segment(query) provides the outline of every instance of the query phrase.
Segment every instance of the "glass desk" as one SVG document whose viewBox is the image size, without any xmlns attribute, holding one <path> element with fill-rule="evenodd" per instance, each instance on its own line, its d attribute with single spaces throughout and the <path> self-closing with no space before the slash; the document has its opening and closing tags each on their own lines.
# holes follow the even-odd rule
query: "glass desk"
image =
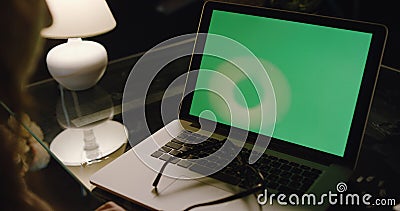
<svg viewBox="0 0 400 211">
<path fill-rule="evenodd" d="M 71 128 L 78 131 L 82 130 L 80 136 L 71 137 L 69 141 L 82 142 L 84 127 L 95 124 L 94 128 L 94 133 L 97 139 L 101 139 L 101 132 L 106 133 L 101 129 L 96 132 L 96 128 L 100 127 L 111 120 L 105 120 L 110 117 L 115 122 L 122 122 L 121 107 L 122 100 L 125 83 L 133 66 L 143 54 L 137 54 L 124 58 L 109 62 L 107 69 L 103 77 L 95 87 L 82 91 L 73 91 L 65 90 L 52 79 L 37 82 L 29 85 L 28 90 L 35 100 L 32 112 L 29 112 L 31 119 L 37 123 L 43 131 L 44 135 L 44 141 L 51 146 L 54 141 L 58 139 L 60 133 L 64 133 Z M 151 113 L 153 117 L 147 119 L 148 126 L 151 131 L 155 131 L 163 126 L 161 119 L 160 111 L 156 111 L 159 103 L 163 95 L 163 89 L 168 86 L 169 82 L 186 71 L 189 63 L 189 57 L 183 57 L 167 65 L 153 81 L 146 98 L 146 105 L 135 104 L 133 101 L 129 106 L 131 110 L 142 106 L 146 106 L 146 112 Z M 84 185 L 87 190 L 93 190 L 94 186 L 89 183 L 89 177 L 98 170 L 109 163 L 122 154 L 131 147 L 125 137 L 125 142 L 112 150 L 112 154 L 107 154 L 96 160 L 87 162 L 84 161 L 76 163 L 66 162 L 64 158 L 60 156 L 56 156 L 61 161 L 62 159 L 67 171 Z M 137 130 L 144 129 L 144 122 L 137 122 Z M 63 143 L 59 143 L 57 148 L 63 148 Z M 74 149 L 66 154 L 76 153 Z M 106 135 L 114 135 L 111 132 Z M 113 112 L 109 112 L 110 108 Z M 114 134 L 120 136 L 122 134 Z"/>
<path fill-rule="evenodd" d="M 377 165 L 378 171 L 371 169 L 371 159 L 381 158 L 379 154 L 373 151 L 373 147 L 389 137 L 392 128 L 389 126 L 398 124 L 398 119 L 400 119 L 399 109 L 399 95 L 398 82 L 400 79 L 400 73 L 390 70 L 386 67 L 383 67 L 380 74 L 366 133 L 366 140 L 362 149 L 358 172 L 360 173 L 356 175 L 378 172 L 384 177 L 393 174 L 393 169 L 379 169 L 381 165 Z M 65 121 L 61 120 L 58 114 L 59 106 L 61 95 L 67 95 L 71 92 L 61 89 L 53 79 L 49 79 L 28 85 L 28 89 L 35 101 L 32 111 L 28 112 L 32 119 L 40 126 L 44 133 L 44 142 L 50 144 L 58 134 L 65 130 Z M 122 122 L 121 108 L 124 86 L 132 68 L 143 54 L 137 54 L 124 58 L 109 62 L 106 72 L 94 89 L 100 89 L 104 94 L 101 98 L 105 96 L 113 102 L 101 109 L 112 109 L 112 119 L 118 122 Z M 146 105 L 134 104 L 130 105 L 132 108 L 146 106 L 147 126 L 152 132 L 157 130 L 163 126 L 160 111 L 160 104 L 165 88 L 177 77 L 187 71 L 189 63 L 189 57 L 183 57 L 168 64 L 153 81 L 146 98 Z M 75 166 L 63 165 L 66 171 L 82 184 L 87 191 L 96 191 L 95 187 L 89 183 L 89 177 L 98 170 L 109 163 L 132 147 L 129 143 L 125 143 L 114 152 L 93 163 Z M 96 109 L 96 97 L 90 102 L 94 108 L 92 114 L 90 110 L 84 115 L 96 119 L 96 116 L 105 114 Z M 116 200 L 113 195 L 98 190 L 104 198 Z M 146 123 L 138 122 L 135 130 L 142 130 Z M 392 131 L 392 134 L 398 135 L 398 131 Z M 387 166 L 393 164 L 392 162 L 387 162 Z M 98 121 L 105 118 L 98 117 Z M 66 106 L 75 106 L 67 103 Z M 139 140 L 146 137 L 137 137 Z M 81 92 L 75 92 L 80 96 Z M 94 120 L 86 122 L 93 123 Z M 81 122 L 82 126 L 86 124 Z M 176 94 L 181 95 L 178 91 Z"/>
<path fill-rule="evenodd" d="M 31 118 L 36 121 L 43 131 L 44 135 L 44 142 L 47 142 L 50 146 L 55 138 L 67 128 L 64 120 L 60 120 L 60 104 L 63 96 L 72 96 L 83 98 L 79 91 L 73 92 L 62 89 L 54 80 L 50 79 L 29 85 L 29 92 L 35 98 L 35 103 L 33 112 L 30 112 Z M 121 120 L 118 116 L 120 105 L 122 103 L 118 103 L 122 97 L 123 85 L 131 67 L 137 59 L 137 57 L 132 58 L 128 58 L 120 62 L 114 63 L 110 62 L 104 76 L 98 84 L 92 89 L 98 89 L 103 91 L 102 98 L 107 97 L 113 102 L 108 105 L 102 106 L 104 110 L 108 108 L 114 110 L 114 120 Z M 106 156 L 99 162 L 88 165 L 65 165 L 67 171 L 82 183 L 88 190 L 92 190 L 94 187 L 89 182 L 89 177 L 99 169 L 123 153 L 128 146 L 125 142 L 117 151 Z M 85 111 L 84 115 L 87 116 L 99 111 L 96 107 L 96 103 L 94 100 L 92 111 Z M 72 104 L 67 102 L 63 107 L 69 111 Z M 73 140 L 76 142 L 83 142 L 83 136 L 78 140 Z M 90 102 L 86 102 L 83 104 L 90 104 Z"/>
<path fill-rule="evenodd" d="M 44 138 L 38 142 L 45 142 L 49 147 L 57 136 L 70 128 L 78 130 L 91 124 L 100 122 L 99 127 L 108 117 L 111 121 L 122 123 L 122 100 L 125 83 L 133 67 L 144 53 L 140 53 L 109 62 L 106 72 L 96 86 L 88 90 L 72 92 L 62 88 L 51 78 L 28 85 L 28 90 L 34 101 L 31 110 L 27 112 L 32 121 L 36 122 L 43 131 Z M 65 209 L 86 210 L 88 206 L 92 209 L 104 202 L 111 200 L 130 209 L 141 210 L 142 208 L 118 197 L 98 189 L 89 182 L 89 177 L 101 168 L 111 162 L 132 147 L 126 140 L 123 144 L 110 154 L 102 157 L 94 162 L 82 162 L 83 165 L 66 165 L 53 153 L 48 167 L 37 172 L 32 172 L 26 178 L 31 189 L 55 208 Z M 143 130 L 146 123 L 149 130 L 154 132 L 163 126 L 160 112 L 158 108 L 165 89 L 173 79 L 188 71 L 189 57 L 183 57 L 166 65 L 153 80 L 146 97 L 144 105 L 134 102 L 128 104 L 130 109 L 146 107 L 147 123 L 136 121 L 134 130 Z M 83 130 L 80 138 L 70 141 L 82 142 Z M 183 86 L 178 90 L 175 94 L 180 95 L 183 90 Z M 3 106 L 0 106 L 0 111 L 4 112 Z M 139 140 L 146 137 L 135 137 Z M 68 113 L 68 118 L 63 114 Z M 73 101 L 77 99 L 78 103 Z M 111 108 L 112 112 L 108 112 Z"/>
</svg>

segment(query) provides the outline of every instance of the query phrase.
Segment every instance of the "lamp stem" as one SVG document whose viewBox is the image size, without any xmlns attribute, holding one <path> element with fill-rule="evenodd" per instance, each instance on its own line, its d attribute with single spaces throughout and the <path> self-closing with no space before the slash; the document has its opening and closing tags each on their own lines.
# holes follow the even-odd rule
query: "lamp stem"
<svg viewBox="0 0 400 211">
<path fill-rule="evenodd" d="M 78 42 L 82 42 L 82 39 L 80 38 L 68 38 L 68 41 L 67 42 L 71 44 L 71 43 Z"/>
<path fill-rule="evenodd" d="M 90 160 L 98 158 L 101 154 L 99 148 L 99 146 L 97 142 L 92 128 L 90 129 L 86 129 L 82 132 L 84 132 L 84 151 L 86 155 L 86 158 Z"/>
</svg>

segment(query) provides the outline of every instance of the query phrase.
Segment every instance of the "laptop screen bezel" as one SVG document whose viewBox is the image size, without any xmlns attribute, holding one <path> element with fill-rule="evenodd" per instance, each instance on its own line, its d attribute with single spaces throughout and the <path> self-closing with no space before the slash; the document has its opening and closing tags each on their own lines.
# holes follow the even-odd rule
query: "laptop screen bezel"
<svg viewBox="0 0 400 211">
<path fill-rule="evenodd" d="M 204 4 L 202 13 L 198 29 L 198 33 L 207 33 L 211 20 L 212 14 L 214 10 L 224 11 L 291 21 L 357 31 L 362 32 L 371 33 L 372 35 L 370 47 L 360 88 L 345 150 L 344 156 L 342 157 L 331 154 L 274 138 L 272 138 L 268 149 L 274 150 L 299 157 L 316 162 L 327 164 L 335 163 L 346 166 L 350 168 L 355 168 L 358 155 L 361 145 L 369 111 L 378 74 L 387 34 L 387 29 L 384 25 L 330 17 L 265 8 L 209 1 Z M 191 59 L 188 78 L 187 78 L 185 90 L 195 90 L 197 74 L 196 70 L 200 69 L 202 55 L 194 54 Z M 200 120 L 199 118 L 190 114 L 190 109 L 193 97 L 193 92 L 186 95 L 182 102 L 178 118 L 192 122 L 196 125 Z M 217 123 L 217 132 L 227 136 L 232 126 Z M 253 132 L 235 128 L 235 131 L 240 131 L 248 134 L 247 143 L 254 143 L 258 134 Z M 196 52 L 202 52 L 205 44 L 205 39 L 197 39 L 194 47 Z M 200 119 L 204 122 L 212 122 L 206 119 Z"/>
</svg>

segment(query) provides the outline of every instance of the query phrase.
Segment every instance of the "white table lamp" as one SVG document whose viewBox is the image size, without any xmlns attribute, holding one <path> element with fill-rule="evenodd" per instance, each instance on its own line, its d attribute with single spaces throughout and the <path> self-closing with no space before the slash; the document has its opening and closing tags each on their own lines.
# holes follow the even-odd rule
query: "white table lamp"
<svg viewBox="0 0 400 211">
<path fill-rule="evenodd" d="M 53 78 L 64 87 L 71 90 L 83 90 L 94 86 L 103 75 L 108 62 L 107 53 L 105 49 L 101 44 L 91 41 L 83 41 L 81 38 L 89 37 L 99 35 L 107 32 L 115 28 L 116 24 L 115 20 L 105 0 L 46 0 L 53 18 L 53 23 L 50 27 L 46 28 L 41 31 L 42 36 L 49 38 L 60 39 L 68 39 L 68 42 L 59 45 L 51 49 L 46 58 L 48 69 Z"/>
</svg>

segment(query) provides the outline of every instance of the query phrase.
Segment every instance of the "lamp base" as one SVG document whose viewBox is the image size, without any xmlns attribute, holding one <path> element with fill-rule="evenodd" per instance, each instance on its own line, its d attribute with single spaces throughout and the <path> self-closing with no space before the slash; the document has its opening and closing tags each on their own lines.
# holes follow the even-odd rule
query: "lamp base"
<svg viewBox="0 0 400 211">
<path fill-rule="evenodd" d="M 72 129 L 68 128 L 56 136 L 54 140 L 50 143 L 50 150 L 62 161 L 64 165 L 71 166 L 79 166 L 83 163 L 89 161 L 85 158 L 84 143 L 84 130 L 80 129 Z M 127 134 L 124 127 L 121 123 L 114 121 L 109 120 L 101 124 L 94 127 L 93 132 L 96 138 L 96 140 L 99 146 L 99 152 L 102 158 L 109 155 L 120 148 L 123 144 L 127 142 Z"/>
<path fill-rule="evenodd" d="M 67 43 L 60 44 L 49 51 L 46 60 L 48 69 L 53 78 L 64 87 L 71 90 L 82 90 L 87 89 L 95 85 L 100 79 L 104 73 L 108 62 L 107 53 L 104 47 L 99 43 L 91 41 L 83 41 L 79 38 L 70 38 Z"/>
</svg>

